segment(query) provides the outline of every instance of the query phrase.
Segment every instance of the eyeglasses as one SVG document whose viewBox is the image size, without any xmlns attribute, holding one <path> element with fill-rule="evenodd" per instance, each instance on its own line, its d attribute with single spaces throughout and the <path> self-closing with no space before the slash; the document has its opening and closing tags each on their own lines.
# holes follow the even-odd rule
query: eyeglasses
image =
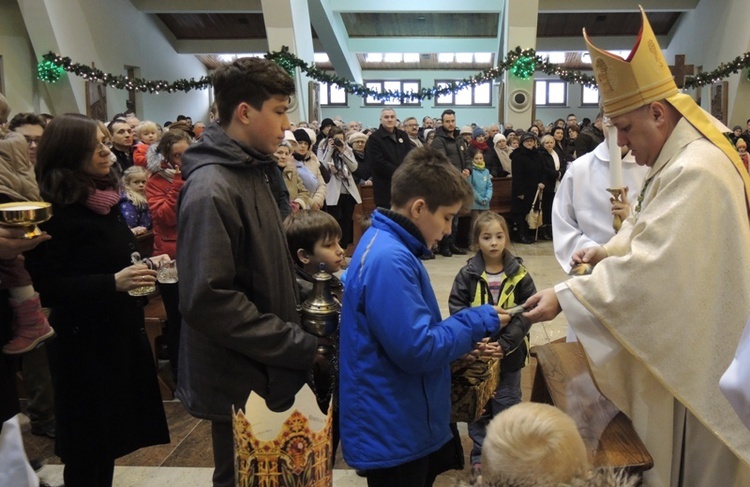
<svg viewBox="0 0 750 487">
<path fill-rule="evenodd" d="M 95 152 L 101 155 L 105 155 L 111 153 L 110 148 L 108 144 L 104 142 L 97 142 L 96 147 L 95 145 L 94 152 Z"/>
<path fill-rule="evenodd" d="M 26 135 L 24 136 L 29 146 L 30 146 L 33 144 L 38 145 L 39 141 L 40 141 L 41 137 L 35 137 Z"/>
</svg>

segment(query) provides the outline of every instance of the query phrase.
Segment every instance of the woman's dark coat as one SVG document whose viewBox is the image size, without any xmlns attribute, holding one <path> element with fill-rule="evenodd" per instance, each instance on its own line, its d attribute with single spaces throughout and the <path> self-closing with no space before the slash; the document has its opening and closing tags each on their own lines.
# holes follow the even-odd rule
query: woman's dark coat
<svg viewBox="0 0 750 487">
<path fill-rule="evenodd" d="M 26 264 L 44 306 L 51 307 L 50 323 L 57 332 L 57 351 L 51 363 L 55 396 L 57 426 L 56 453 L 64 462 L 74 459 L 82 461 L 98 458 L 117 458 L 143 447 L 169 442 L 169 434 L 157 382 L 154 361 L 144 327 L 144 298 L 137 298 L 115 290 L 115 274 L 130 264 L 131 253 L 136 250 L 135 239 L 116 206 L 108 215 L 100 215 L 79 204 L 65 206 L 53 205 L 53 219 L 39 226 L 53 238 L 26 254 Z"/>
</svg>

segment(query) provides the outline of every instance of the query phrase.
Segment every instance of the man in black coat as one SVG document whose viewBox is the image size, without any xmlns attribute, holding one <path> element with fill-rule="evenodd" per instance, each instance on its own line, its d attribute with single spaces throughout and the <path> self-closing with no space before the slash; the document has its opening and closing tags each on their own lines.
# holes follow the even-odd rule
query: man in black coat
<svg viewBox="0 0 750 487">
<path fill-rule="evenodd" d="M 466 142 L 460 135 L 460 130 L 456 128 L 456 117 L 455 112 L 451 109 L 445 109 L 441 115 L 442 125 L 436 129 L 436 134 L 431 146 L 437 150 L 444 153 L 455 167 L 467 178 L 470 174 L 472 165 Z M 455 246 L 455 242 L 458 225 L 458 218 L 453 218 L 452 234 L 441 239 L 439 246 L 439 251 L 443 256 L 448 257 L 452 256 L 453 254 L 466 255 L 466 250 Z"/>
<path fill-rule="evenodd" d="M 603 116 L 601 111 L 597 116 L 593 125 L 582 129 L 575 142 L 575 147 L 576 157 L 580 157 L 584 154 L 593 151 L 598 145 L 604 141 L 604 135 L 602 129 Z"/>
<path fill-rule="evenodd" d="M 409 140 L 408 134 L 396 127 L 397 122 L 395 110 L 391 108 L 383 108 L 381 112 L 379 128 L 368 138 L 365 148 L 365 156 L 366 164 L 371 168 L 372 176 L 374 202 L 377 207 L 390 208 L 391 196 L 391 180 L 394 172 L 400 166 L 406 155 L 413 147 Z"/>
</svg>

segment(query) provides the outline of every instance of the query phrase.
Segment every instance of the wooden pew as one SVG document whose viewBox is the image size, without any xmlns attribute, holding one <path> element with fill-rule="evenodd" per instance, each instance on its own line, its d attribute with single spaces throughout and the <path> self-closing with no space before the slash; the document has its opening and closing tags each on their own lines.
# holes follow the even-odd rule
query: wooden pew
<svg viewBox="0 0 750 487">
<path fill-rule="evenodd" d="M 552 343 L 547 345 L 534 347 L 531 354 L 537 358 L 537 366 L 530 401 L 552 404 L 571 416 L 576 423 L 589 453 L 594 466 L 601 467 L 607 466 L 624 469 L 630 473 L 639 475 L 653 467 L 653 459 L 635 431 L 630 420 L 613 404 L 600 393 L 592 379 L 584 351 L 578 342 L 571 343 Z"/>
<path fill-rule="evenodd" d="M 161 377 L 159 369 L 159 360 L 156 340 L 158 336 L 162 336 L 166 326 L 167 318 L 161 295 L 153 295 L 148 298 L 149 302 L 144 309 L 145 318 L 144 325 L 149 343 L 151 347 L 155 365 L 157 372 L 157 378 L 162 398 L 166 400 L 174 399 L 174 389 Z"/>
<path fill-rule="evenodd" d="M 492 178 L 493 194 L 490 204 L 490 211 L 498 213 L 502 215 L 509 220 L 511 215 L 511 186 L 512 180 L 509 176 L 504 178 Z M 369 217 L 376 208 L 374 202 L 372 190 L 372 186 L 358 186 L 362 200 L 362 204 L 356 205 L 354 212 L 354 233 L 353 238 L 354 244 L 350 249 L 349 256 L 352 249 L 356 246 L 362 234 L 361 222 L 363 218 Z M 459 222 L 459 235 L 464 236 L 468 236 L 468 228 L 470 224 L 470 217 L 462 217 Z M 468 245 L 463 239 L 459 239 L 459 245 L 464 246 Z"/>
<path fill-rule="evenodd" d="M 139 252 L 142 258 L 152 257 L 153 253 L 154 235 L 153 230 L 148 230 L 148 231 L 136 237 L 136 241 Z"/>
</svg>

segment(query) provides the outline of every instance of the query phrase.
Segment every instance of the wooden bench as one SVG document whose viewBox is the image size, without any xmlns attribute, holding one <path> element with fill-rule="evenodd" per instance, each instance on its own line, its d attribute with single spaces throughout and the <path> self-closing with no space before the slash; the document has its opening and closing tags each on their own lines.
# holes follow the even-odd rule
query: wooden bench
<svg viewBox="0 0 750 487">
<path fill-rule="evenodd" d="M 159 362 L 157 344 L 157 337 L 162 336 L 166 326 L 167 318 L 166 313 L 162 299 L 160 295 L 155 295 L 148 297 L 149 301 L 144 310 L 145 318 L 144 325 L 149 343 L 151 347 L 155 365 L 157 372 L 157 378 L 162 398 L 166 400 L 174 399 L 174 388 L 167 384 L 162 377 L 159 370 Z"/>
<path fill-rule="evenodd" d="M 136 237 L 136 241 L 138 250 L 142 258 L 151 257 L 153 254 L 154 234 L 152 230 L 148 230 L 148 231 Z"/>
<path fill-rule="evenodd" d="M 547 345 L 534 347 L 531 353 L 538 359 L 530 401 L 552 404 L 574 418 L 595 467 L 607 466 L 624 469 L 629 473 L 639 475 L 653 467 L 653 459 L 635 431 L 630 420 L 613 404 L 600 393 L 592 379 L 584 351 L 578 342 L 571 343 L 552 343 Z"/>
<path fill-rule="evenodd" d="M 490 201 L 490 211 L 498 213 L 502 215 L 510 222 L 511 212 L 511 190 L 512 180 L 509 176 L 504 178 L 493 178 L 493 195 Z M 349 256 L 361 237 L 362 233 L 361 221 L 365 218 L 369 217 L 376 208 L 374 201 L 372 186 L 359 186 L 362 203 L 355 206 L 353 218 L 354 219 L 353 238 L 354 245 L 352 245 L 347 253 Z M 469 231 L 470 217 L 462 217 L 459 222 L 459 235 L 466 237 Z M 464 246 L 468 245 L 465 238 L 459 240 L 458 244 Z"/>
</svg>

